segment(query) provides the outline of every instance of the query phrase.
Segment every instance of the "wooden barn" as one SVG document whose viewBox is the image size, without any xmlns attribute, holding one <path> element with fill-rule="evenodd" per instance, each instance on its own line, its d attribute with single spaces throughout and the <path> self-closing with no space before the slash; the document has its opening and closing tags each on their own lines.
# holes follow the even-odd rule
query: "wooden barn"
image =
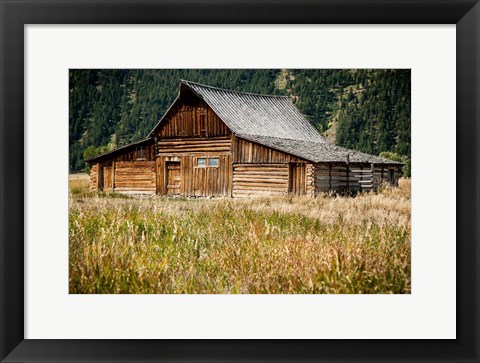
<svg viewBox="0 0 480 363">
<path fill-rule="evenodd" d="M 175 101 L 146 138 L 108 153 L 85 161 L 91 165 L 91 187 L 95 190 L 128 193 L 148 193 L 161 195 L 196 196 L 200 197 L 213 196 L 240 197 L 262 195 L 314 195 L 325 192 L 367 191 L 378 188 L 382 183 L 396 184 L 402 164 L 390 160 L 329 144 L 299 111 L 287 97 L 244 93 L 217 88 L 186 81 L 180 81 L 179 92 Z"/>
</svg>

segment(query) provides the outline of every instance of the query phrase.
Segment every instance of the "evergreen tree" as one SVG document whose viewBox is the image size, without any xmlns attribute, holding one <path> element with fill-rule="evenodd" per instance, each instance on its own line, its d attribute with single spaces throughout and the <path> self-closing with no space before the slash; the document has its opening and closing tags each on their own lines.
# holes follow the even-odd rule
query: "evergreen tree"
<svg viewBox="0 0 480 363">
<path fill-rule="evenodd" d="M 288 95 L 310 122 L 322 133 L 336 125 L 336 143 L 343 146 L 378 155 L 382 152 L 393 152 L 410 160 L 410 70 L 326 70 L 304 69 L 283 70 L 277 69 L 199 69 L 129 70 L 113 69 L 93 70 L 69 70 L 69 118 L 70 172 L 84 169 L 84 152 L 90 153 L 122 146 L 146 136 L 170 106 L 178 92 L 178 81 L 182 79 L 232 90 L 265 94 Z"/>
</svg>

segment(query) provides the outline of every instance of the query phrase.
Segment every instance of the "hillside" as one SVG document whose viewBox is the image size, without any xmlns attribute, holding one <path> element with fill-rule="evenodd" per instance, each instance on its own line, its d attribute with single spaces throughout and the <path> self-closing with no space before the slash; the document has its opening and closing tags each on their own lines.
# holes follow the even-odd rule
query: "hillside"
<svg viewBox="0 0 480 363">
<path fill-rule="evenodd" d="M 70 150 L 69 168 L 71 172 L 82 170 L 85 166 L 83 159 L 118 147 L 146 136 L 177 96 L 179 79 L 184 79 L 223 88 L 256 93 L 288 95 L 300 110 L 320 132 L 324 133 L 330 141 L 340 145 L 377 155 L 383 152 L 395 153 L 397 157 L 408 161 L 410 157 L 410 70 L 297 70 L 277 69 L 173 70 L 131 70 L 110 69 L 106 70 L 70 70 L 69 94 L 70 100 L 69 116 Z"/>
</svg>

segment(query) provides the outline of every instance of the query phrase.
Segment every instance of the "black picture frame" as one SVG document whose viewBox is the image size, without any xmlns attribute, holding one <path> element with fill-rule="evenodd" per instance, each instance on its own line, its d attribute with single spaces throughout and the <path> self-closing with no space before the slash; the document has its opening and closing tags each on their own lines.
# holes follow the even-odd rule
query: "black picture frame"
<svg viewBox="0 0 480 363">
<path fill-rule="evenodd" d="M 231 1 L 198 0 L 88 1 L 84 0 L 24 1 L 1 0 L 1 92 L 0 224 L 1 287 L 0 296 L 0 360 L 7 362 L 66 362 L 115 361 L 119 362 L 162 361 L 245 361 L 270 362 L 274 361 L 391 362 L 480 362 L 479 331 L 479 199 L 480 6 L 477 0 L 431 0 L 427 1 L 349 0 L 335 1 L 329 0 Z M 206 24 L 210 23 L 285 24 L 456 24 L 457 96 L 456 142 L 457 248 L 457 340 L 179 340 L 24 340 L 24 329 L 24 160 L 24 24 L 154 24 L 158 23 Z"/>
</svg>

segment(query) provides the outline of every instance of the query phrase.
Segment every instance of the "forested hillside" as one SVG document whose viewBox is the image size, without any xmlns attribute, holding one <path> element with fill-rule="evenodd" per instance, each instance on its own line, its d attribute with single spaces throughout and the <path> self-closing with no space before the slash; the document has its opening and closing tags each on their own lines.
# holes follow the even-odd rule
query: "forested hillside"
<svg viewBox="0 0 480 363">
<path fill-rule="evenodd" d="M 410 162 L 410 70 L 264 70 L 260 69 L 192 70 L 112 70 L 70 70 L 70 106 L 69 110 L 70 154 L 70 171 L 79 171 L 85 167 L 84 158 L 122 146 L 146 136 L 177 96 L 179 79 L 184 79 L 223 88 L 256 93 L 288 95 L 310 122 L 333 143 L 376 155 L 383 154 Z"/>
</svg>

